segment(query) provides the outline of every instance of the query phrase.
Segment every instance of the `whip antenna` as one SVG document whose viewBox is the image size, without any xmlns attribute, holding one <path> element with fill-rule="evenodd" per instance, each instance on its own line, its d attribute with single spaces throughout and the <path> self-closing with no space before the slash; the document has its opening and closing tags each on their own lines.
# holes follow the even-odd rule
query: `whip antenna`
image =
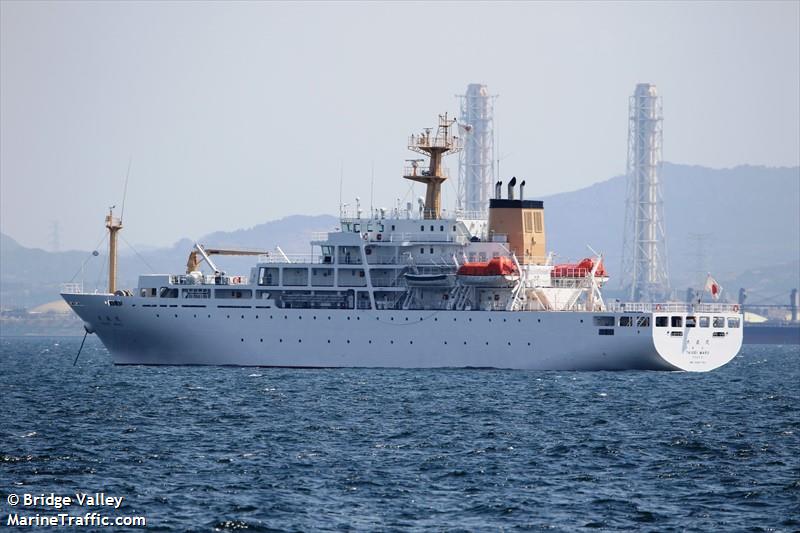
<svg viewBox="0 0 800 533">
<path fill-rule="evenodd" d="M 132 160 L 132 156 L 130 156 L 129 159 L 124 186 L 123 199 L 120 217 L 120 222 L 121 224 L 123 219 L 127 193 L 128 183 L 130 172 Z"/>
</svg>

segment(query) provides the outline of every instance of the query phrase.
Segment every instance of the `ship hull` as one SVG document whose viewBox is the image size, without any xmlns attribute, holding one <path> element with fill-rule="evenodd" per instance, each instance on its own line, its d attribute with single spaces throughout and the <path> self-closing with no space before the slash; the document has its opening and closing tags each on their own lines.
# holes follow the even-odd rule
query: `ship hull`
<svg viewBox="0 0 800 533">
<path fill-rule="evenodd" d="M 741 348 L 741 328 L 726 330 L 724 336 L 713 336 L 710 329 L 630 327 L 599 328 L 594 321 L 595 316 L 614 317 L 616 325 L 624 313 L 412 310 L 402 311 L 295 309 L 207 304 L 152 304 L 152 299 L 133 297 L 115 305 L 113 295 L 66 294 L 62 295 L 84 322 L 87 330 L 97 334 L 117 364 L 275 366 L 286 367 L 377 367 L 412 368 L 471 367 L 540 370 L 712 370 L 730 361 Z M 650 315 L 650 327 L 656 321 Z"/>
</svg>

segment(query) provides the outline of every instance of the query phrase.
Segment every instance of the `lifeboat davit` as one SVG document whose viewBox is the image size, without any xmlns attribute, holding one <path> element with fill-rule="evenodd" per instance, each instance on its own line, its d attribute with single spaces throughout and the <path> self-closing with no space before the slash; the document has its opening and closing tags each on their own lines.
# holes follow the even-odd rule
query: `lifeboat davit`
<svg viewBox="0 0 800 533">
<path fill-rule="evenodd" d="M 588 257 L 578 263 L 570 264 L 560 264 L 553 267 L 551 274 L 551 278 L 584 278 L 589 275 L 594 267 L 594 261 Z M 607 278 L 608 275 L 601 260 L 595 272 L 595 277 Z"/>
<path fill-rule="evenodd" d="M 459 267 L 457 274 L 460 282 L 465 285 L 470 285 L 494 287 L 504 287 L 513 286 L 519 279 L 519 273 L 515 264 L 510 258 L 504 257 L 496 257 L 487 262 L 468 262 Z"/>
</svg>

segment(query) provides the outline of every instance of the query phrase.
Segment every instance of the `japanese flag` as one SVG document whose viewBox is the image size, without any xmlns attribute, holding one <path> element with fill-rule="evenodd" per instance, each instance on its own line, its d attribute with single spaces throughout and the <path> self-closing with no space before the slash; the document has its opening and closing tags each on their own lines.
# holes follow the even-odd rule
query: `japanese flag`
<svg viewBox="0 0 800 533">
<path fill-rule="evenodd" d="M 721 291 L 721 287 L 709 273 L 705 286 L 705 291 L 709 292 L 713 299 L 717 300 L 719 297 Z"/>
</svg>

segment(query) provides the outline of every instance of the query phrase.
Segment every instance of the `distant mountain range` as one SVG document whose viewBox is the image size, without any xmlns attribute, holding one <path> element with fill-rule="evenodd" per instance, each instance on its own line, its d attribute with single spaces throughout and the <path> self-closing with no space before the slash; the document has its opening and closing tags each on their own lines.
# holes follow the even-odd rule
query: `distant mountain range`
<svg viewBox="0 0 800 533">
<path fill-rule="evenodd" d="M 777 295 L 776 304 L 788 299 L 788 290 L 800 286 L 800 167 L 778 168 L 743 166 L 730 169 L 713 169 L 697 166 L 665 164 L 662 172 L 670 278 L 681 296 L 688 286 L 700 283 L 709 270 L 731 295 L 742 286 L 750 288 L 750 302 Z M 605 254 L 607 267 L 612 277 L 610 288 L 616 287 L 620 269 L 625 208 L 625 177 L 618 176 L 580 190 L 544 197 L 548 248 L 558 252 L 557 261 L 590 256 L 586 244 Z M 0 307 L 31 307 L 57 299 L 61 282 L 85 279 L 85 287 L 105 286 L 105 252 L 95 258 L 88 252 L 51 252 L 23 247 L 7 235 L 0 234 Z M 333 229 L 338 223 L 337 217 L 296 215 L 231 232 L 214 232 L 198 240 L 209 245 L 272 249 L 278 244 L 287 252 L 308 252 L 311 233 Z M 120 286 L 133 287 L 140 272 L 182 272 L 193 241 L 184 238 L 171 247 L 127 254 L 120 259 Z M 222 258 L 218 261 L 230 272 L 248 273 L 252 259 Z"/>
</svg>

